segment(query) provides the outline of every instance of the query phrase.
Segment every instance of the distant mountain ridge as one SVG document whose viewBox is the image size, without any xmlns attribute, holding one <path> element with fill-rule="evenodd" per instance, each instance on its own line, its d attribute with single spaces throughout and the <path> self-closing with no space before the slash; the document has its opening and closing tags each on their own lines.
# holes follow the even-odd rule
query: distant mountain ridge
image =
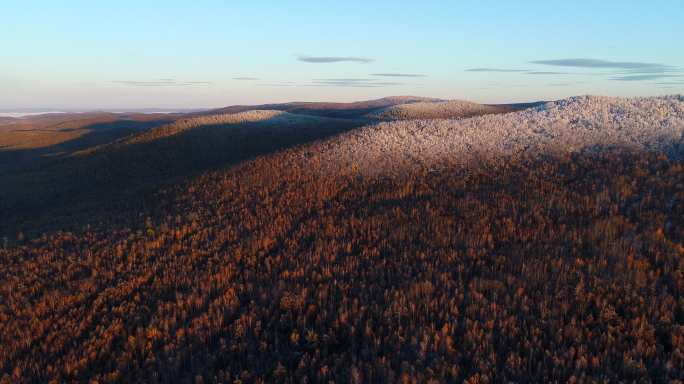
<svg viewBox="0 0 684 384">
<path fill-rule="evenodd" d="M 391 96 L 378 99 L 346 103 L 342 102 L 297 102 L 279 103 L 256 105 L 236 105 L 197 113 L 204 115 L 209 114 L 232 113 L 244 112 L 250 110 L 279 110 L 293 113 L 317 115 L 332 117 L 359 117 L 378 109 L 396 105 L 420 102 L 429 102 L 442 101 L 442 99 L 412 96 Z"/>
</svg>

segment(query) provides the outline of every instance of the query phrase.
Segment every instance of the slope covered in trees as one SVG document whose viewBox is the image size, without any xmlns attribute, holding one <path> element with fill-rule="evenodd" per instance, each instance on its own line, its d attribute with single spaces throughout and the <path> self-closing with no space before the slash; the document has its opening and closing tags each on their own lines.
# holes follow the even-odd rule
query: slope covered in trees
<svg viewBox="0 0 684 384">
<path fill-rule="evenodd" d="M 84 113 L 65 113 L 61 114 L 46 114 L 21 118 L 11 118 L 4 123 L 0 122 L 0 176 L 8 172 L 39 167 L 50 163 L 56 158 L 70 155 L 74 152 L 110 142 L 117 139 L 161 125 L 166 124 L 174 120 L 177 116 L 168 114 L 152 114 L 148 115 L 140 114 Z"/>
<path fill-rule="evenodd" d="M 100 145 L 92 146 L 34 167 L 3 175 L 6 187 L 0 190 L 0 208 L 6 215 L 0 223 L 0 236 L 13 236 L 20 231 L 34 233 L 38 230 L 72 227 L 85 222 L 96 222 L 101 211 L 137 210 L 161 186 L 182 181 L 208 170 L 224 167 L 260 155 L 331 136 L 358 126 L 364 122 L 353 119 L 339 119 L 292 114 L 279 111 L 250 111 L 241 113 L 184 118 Z"/>
<path fill-rule="evenodd" d="M 402 173 L 417 169 L 433 169 L 442 167 L 445 161 L 459 162 L 465 165 L 491 161 L 500 161 L 502 157 L 519 157 L 572 152 L 589 152 L 598 147 L 618 147 L 630 150 L 658 151 L 669 154 L 681 153 L 684 130 L 684 101 L 679 97 L 621 99 L 606 97 L 583 96 L 546 104 L 519 112 L 503 114 L 490 114 L 469 119 L 451 120 L 414 120 L 377 123 L 340 136 L 311 151 L 325 164 L 334 164 L 331 170 L 354 163 L 365 174 Z"/>
<path fill-rule="evenodd" d="M 0 370 L 4 381 L 193 382 L 559 382 L 684 381 L 684 166 L 678 155 L 684 129 L 681 98 L 624 99 L 578 98 L 551 104 L 535 110 L 459 121 L 382 123 L 203 174 L 187 182 L 163 188 L 145 209 L 118 224 L 46 235 L 0 252 Z M 475 133 L 505 137 L 480 148 Z M 474 157 L 473 147 L 491 156 Z M 438 141 L 452 149 L 430 148 Z M 577 139 L 562 147 L 573 132 Z"/>
<path fill-rule="evenodd" d="M 272 104 L 273 110 L 263 109 L 267 106 L 235 106 L 213 111 L 180 115 L 68 114 L 41 115 L 19 120 L 17 124 L 0 129 L 0 175 L 7 186 L 0 190 L 0 209 L 4 214 L 4 220 L 0 220 L 0 237 L 14 238 L 20 233 L 32 236 L 46 230 L 77 228 L 89 223 L 99 223 L 101 215 L 112 212 L 138 210 L 150 200 L 154 191 L 165 185 L 184 181 L 205 171 L 230 166 L 247 159 L 329 137 L 369 123 L 366 113 L 388 105 L 431 101 L 435 99 L 405 96 L 351 103 L 298 103 Z M 17 143 L 30 148 L 16 148 Z"/>
<path fill-rule="evenodd" d="M 429 119 L 445 119 L 464 118 L 483 115 L 487 114 L 511 112 L 515 110 L 513 106 L 499 105 L 486 105 L 458 100 L 453 100 L 449 101 L 443 101 L 419 102 L 396 105 L 381 109 L 368 115 L 370 118 L 380 120 L 406 120 Z"/>
</svg>

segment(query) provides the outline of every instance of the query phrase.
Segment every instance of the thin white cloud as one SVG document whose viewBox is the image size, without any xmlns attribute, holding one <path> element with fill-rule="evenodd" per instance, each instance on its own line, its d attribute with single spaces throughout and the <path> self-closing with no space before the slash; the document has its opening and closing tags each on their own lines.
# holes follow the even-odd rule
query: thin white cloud
<svg viewBox="0 0 684 384">
<path fill-rule="evenodd" d="M 567 59 L 541 60 L 532 61 L 530 63 L 542 65 L 575 68 L 609 69 L 622 70 L 635 74 L 638 73 L 661 73 L 677 71 L 676 67 L 660 63 L 638 62 L 627 62 L 611 61 L 598 59 L 576 58 L 569 58 Z"/>
<path fill-rule="evenodd" d="M 380 87 L 401 85 L 404 83 L 394 82 L 382 82 L 376 81 L 372 79 L 329 79 L 327 80 L 316 80 L 312 81 L 313 84 L 318 85 L 332 86 L 343 87 L 362 87 L 366 88 L 375 87 Z"/>
<path fill-rule="evenodd" d="M 369 63 L 373 61 L 373 59 L 361 57 L 334 56 L 312 56 L 302 55 L 297 58 L 300 62 L 313 63 L 323 63 L 321 64 L 344 62 Z"/>
<path fill-rule="evenodd" d="M 570 73 L 565 72 L 544 71 L 543 71 L 529 71 L 524 73 L 531 75 L 566 75 Z"/>
<path fill-rule="evenodd" d="M 521 73 L 528 72 L 528 70 L 524 69 L 517 69 L 495 68 L 471 68 L 466 70 L 466 71 L 471 72 L 489 72 L 510 73 Z"/>
<path fill-rule="evenodd" d="M 610 80 L 617 81 L 638 81 L 655 80 L 663 78 L 668 78 L 674 76 L 659 74 L 638 74 L 636 75 L 619 76 L 610 78 Z"/>
<path fill-rule="evenodd" d="M 127 80 L 116 80 L 111 82 L 113 83 L 126 86 L 145 87 L 172 87 L 195 86 L 203 86 L 212 84 L 211 82 L 205 81 L 179 81 L 172 79 L 160 79 L 156 80 L 147 81 Z"/>
<path fill-rule="evenodd" d="M 426 77 L 426 75 L 422 74 L 401 73 L 373 73 L 375 74 L 370 74 L 370 76 L 383 77 L 398 77 L 415 78 L 419 78 Z"/>
<path fill-rule="evenodd" d="M 277 87 L 338 87 L 361 88 L 376 88 L 403 85 L 405 83 L 385 81 L 377 81 L 377 79 L 355 78 L 327 78 L 325 79 L 314 79 L 309 82 L 303 82 L 299 83 L 291 82 L 281 82 L 259 83 L 258 86 Z"/>
</svg>

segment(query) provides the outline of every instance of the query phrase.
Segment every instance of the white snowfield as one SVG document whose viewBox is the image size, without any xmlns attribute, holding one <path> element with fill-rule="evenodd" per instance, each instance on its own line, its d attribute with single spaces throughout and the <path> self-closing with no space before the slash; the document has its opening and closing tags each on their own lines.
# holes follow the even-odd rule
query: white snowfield
<svg viewBox="0 0 684 384">
<path fill-rule="evenodd" d="M 437 120 L 411 120 L 380 123 L 352 131 L 316 145 L 308 159 L 320 161 L 322 168 L 332 172 L 339 172 L 348 166 L 368 176 L 404 172 L 409 169 L 437 169 L 446 164 L 473 164 L 502 157 L 596 150 L 601 147 L 624 147 L 629 149 L 661 152 L 671 154 L 682 151 L 684 128 L 684 100 L 681 96 L 640 98 L 622 98 L 582 96 L 549 103 L 536 108 L 505 114 L 489 115 L 467 119 Z"/>
</svg>

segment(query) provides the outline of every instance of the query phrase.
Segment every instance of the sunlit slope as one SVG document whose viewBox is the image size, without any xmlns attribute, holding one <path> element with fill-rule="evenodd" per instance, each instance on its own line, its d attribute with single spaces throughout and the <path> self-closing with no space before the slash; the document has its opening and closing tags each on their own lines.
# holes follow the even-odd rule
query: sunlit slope
<svg viewBox="0 0 684 384">
<path fill-rule="evenodd" d="M 494 160 L 508 156 L 519 157 L 541 155 L 557 152 L 590 151 L 595 147 L 613 146 L 670 153 L 681 147 L 684 124 L 684 101 L 678 97 L 624 99 L 604 97 L 585 96 L 572 98 L 513 113 L 497 114 L 458 120 L 415 120 L 379 123 L 340 136 L 312 150 L 315 158 L 335 172 L 337 167 L 356 167 L 364 174 L 384 174 L 415 169 L 429 169 L 455 163 L 463 164 Z"/>
</svg>

